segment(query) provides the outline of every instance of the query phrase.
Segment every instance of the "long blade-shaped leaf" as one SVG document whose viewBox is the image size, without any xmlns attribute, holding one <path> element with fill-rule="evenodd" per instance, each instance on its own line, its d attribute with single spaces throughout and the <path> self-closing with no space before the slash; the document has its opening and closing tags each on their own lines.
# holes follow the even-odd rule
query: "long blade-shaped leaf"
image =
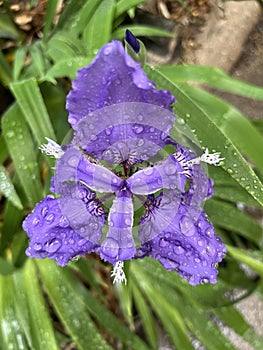
<svg viewBox="0 0 263 350">
<path fill-rule="evenodd" d="M 6 198 L 8 198 L 18 209 L 22 209 L 23 207 L 19 197 L 18 196 L 16 192 L 13 184 L 7 173 L 6 169 L 0 164 L 0 192 L 2 192 Z"/>
<path fill-rule="evenodd" d="M 112 23 L 114 14 L 115 6 L 115 0 L 102 0 L 100 4 L 96 10 L 93 16 L 90 20 L 88 24 L 85 28 L 83 34 L 84 41 L 87 46 L 89 50 L 89 54 L 93 53 L 110 40 L 112 28 Z"/>
<path fill-rule="evenodd" d="M 2 119 L 2 128 L 4 137 L 15 166 L 18 177 L 29 202 L 33 206 L 42 196 L 42 189 L 36 156 L 36 148 L 33 142 L 32 137 L 27 124 L 24 119 L 22 113 L 17 104 L 14 104 L 4 115 Z"/>
<path fill-rule="evenodd" d="M 214 67 L 193 65 L 181 65 L 165 66 L 165 65 L 160 67 L 160 71 L 164 74 L 168 76 L 172 75 L 174 80 L 179 83 L 196 82 L 202 83 L 213 87 L 221 90 L 237 94 L 254 99 L 263 100 L 263 89 L 259 87 L 249 84 L 233 78 L 219 69 Z"/>
<path fill-rule="evenodd" d="M 51 122 L 48 115 L 40 90 L 36 81 L 34 78 L 10 84 L 10 88 L 17 100 L 19 106 L 23 114 L 25 119 L 28 123 L 39 145 L 45 142 L 45 137 L 48 137 L 54 140 L 56 139 Z"/>
<path fill-rule="evenodd" d="M 52 261 L 42 261 L 37 263 L 39 270 L 47 292 L 58 315 L 70 334 L 80 350 L 87 350 L 87 344 L 90 349 L 95 349 L 112 350 L 112 349 L 101 336 L 86 310 L 86 305 L 81 300 L 77 290 L 74 287 L 67 278 L 67 275 L 62 268 L 58 268 Z"/>
<path fill-rule="evenodd" d="M 243 187 L 243 188 L 263 206 L 263 188 L 262 184 L 252 169 L 244 159 L 228 137 L 224 135 L 207 114 L 191 97 L 182 87 L 174 83 L 156 70 L 149 67 L 145 67 L 147 73 L 150 78 L 155 81 L 160 88 L 166 89 L 168 88 L 177 98 L 178 102 L 175 106 L 175 112 L 193 131 L 203 147 L 220 152 L 225 159 L 221 166 Z"/>
</svg>

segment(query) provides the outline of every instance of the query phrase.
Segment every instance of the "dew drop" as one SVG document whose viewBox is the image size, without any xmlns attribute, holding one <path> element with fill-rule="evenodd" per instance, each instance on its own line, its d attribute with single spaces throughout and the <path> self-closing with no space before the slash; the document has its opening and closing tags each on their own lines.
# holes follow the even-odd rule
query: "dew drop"
<svg viewBox="0 0 263 350">
<path fill-rule="evenodd" d="M 78 241 L 78 245 L 81 246 L 85 244 L 86 242 L 87 244 L 87 240 L 83 238 L 84 239 L 82 239 Z"/>
<path fill-rule="evenodd" d="M 177 121 L 179 125 L 184 125 L 185 124 L 185 120 L 182 118 L 178 118 Z"/>
<path fill-rule="evenodd" d="M 39 224 L 40 220 L 36 217 L 35 217 L 32 222 L 33 226 L 37 226 Z"/>
<path fill-rule="evenodd" d="M 8 131 L 6 134 L 7 137 L 9 138 L 13 138 L 15 135 L 16 134 L 12 131 Z"/>
<path fill-rule="evenodd" d="M 131 226 L 132 222 L 132 220 L 128 218 L 125 219 L 125 223 L 127 226 Z"/>
<path fill-rule="evenodd" d="M 139 114 L 137 117 L 138 121 L 141 121 L 139 122 L 143 121 L 144 117 L 143 115 Z"/>
<path fill-rule="evenodd" d="M 51 224 L 54 220 L 55 217 L 54 214 L 51 214 L 49 215 L 45 218 L 48 223 Z"/>
<path fill-rule="evenodd" d="M 145 141 L 143 139 L 139 139 L 137 143 L 137 146 L 140 147 L 144 145 Z"/>
<path fill-rule="evenodd" d="M 108 56 L 112 51 L 112 48 L 109 46 L 107 46 L 104 50 L 104 55 Z"/>
<path fill-rule="evenodd" d="M 165 240 L 167 239 L 161 238 L 159 241 L 159 246 L 161 247 L 165 247 L 169 245 L 169 241 Z"/>
<path fill-rule="evenodd" d="M 39 243 L 34 243 L 33 247 L 35 251 L 39 251 L 42 250 L 42 245 Z"/>
<path fill-rule="evenodd" d="M 173 247 L 173 251 L 178 255 L 182 255 L 181 254 L 185 253 L 185 249 L 179 245 L 177 247 L 177 245 Z"/>
<path fill-rule="evenodd" d="M 41 211 L 41 213 L 42 217 L 46 217 L 46 216 L 48 213 L 49 208 L 46 206 L 47 207 L 43 207 Z"/>
<path fill-rule="evenodd" d="M 213 245 L 209 244 L 208 244 L 206 248 L 207 255 L 212 256 L 214 256 L 216 252 L 216 251 Z"/>
<path fill-rule="evenodd" d="M 50 253 L 54 253 L 61 247 L 62 243 L 59 239 L 54 239 L 50 241 L 45 244 L 45 250 Z"/>
<path fill-rule="evenodd" d="M 230 168 L 227 169 L 227 170 L 229 174 L 233 174 L 233 170 Z"/>
<path fill-rule="evenodd" d="M 134 133 L 139 134 L 143 132 L 144 131 L 144 127 L 143 126 L 138 124 L 134 124 L 132 128 L 132 129 Z"/>
<path fill-rule="evenodd" d="M 199 241 L 197 243 L 199 247 L 202 247 L 204 244 L 205 243 L 201 240 L 197 240 Z"/>
<path fill-rule="evenodd" d="M 148 167 L 150 168 L 146 168 L 143 172 L 144 174 L 149 176 L 150 174 L 151 176 L 154 170 L 152 169 L 154 168 Z"/>
<path fill-rule="evenodd" d="M 109 135 L 107 136 L 111 135 L 112 131 L 113 131 L 113 127 L 112 126 L 108 128 L 105 130 L 106 135 Z"/>
</svg>

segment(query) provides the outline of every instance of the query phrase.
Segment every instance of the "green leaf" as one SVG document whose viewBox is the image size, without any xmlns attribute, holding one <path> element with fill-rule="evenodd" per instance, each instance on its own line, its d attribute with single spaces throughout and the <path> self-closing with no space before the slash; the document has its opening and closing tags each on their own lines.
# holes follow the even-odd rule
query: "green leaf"
<svg viewBox="0 0 263 350">
<path fill-rule="evenodd" d="M 27 299 L 29 315 L 29 321 L 33 347 L 37 349 L 41 349 L 42 348 L 52 350 L 58 350 L 59 348 L 55 338 L 54 332 L 51 321 L 45 302 L 44 298 L 38 279 L 37 275 L 37 271 L 33 260 L 28 259 L 26 264 L 24 268 L 24 286 Z"/>
<path fill-rule="evenodd" d="M 137 282 L 138 287 L 143 290 L 144 294 L 150 302 L 152 307 L 154 311 L 158 316 L 164 327 L 168 333 L 173 343 L 176 348 L 185 350 L 190 349 L 190 350 L 194 349 L 191 343 L 189 338 L 184 320 L 176 308 L 172 307 L 171 300 L 167 298 L 165 284 L 160 292 L 158 289 L 158 284 L 157 280 L 151 279 L 149 275 L 145 274 L 138 266 L 139 265 L 133 263 L 132 266 L 133 277 Z M 176 298 L 175 292 L 173 297 Z M 141 280 L 144 283 L 140 283 Z"/>
<path fill-rule="evenodd" d="M 3 135 L 0 135 L 0 164 L 3 164 L 6 159 L 7 159 L 8 155 L 8 151 Z"/>
<path fill-rule="evenodd" d="M 12 273 L 15 269 L 15 268 L 12 264 L 12 263 L 5 259 L 1 257 L 0 258 L 0 275 L 7 275 Z"/>
<path fill-rule="evenodd" d="M 263 347 L 263 338 L 258 335 L 257 334 L 254 330 L 245 320 L 241 313 L 237 311 L 237 309 L 233 306 L 229 306 L 227 307 L 223 307 L 219 309 L 214 310 L 215 314 L 219 319 L 219 320 L 232 329 L 245 340 L 255 347 L 256 350 L 261 350 Z"/>
<path fill-rule="evenodd" d="M 112 349 L 101 336 L 90 317 L 86 311 L 86 305 L 82 301 L 74 285 L 71 284 L 68 278 L 68 273 L 63 269 L 56 266 L 53 262 L 46 260 L 47 261 L 36 262 L 38 267 L 48 295 L 59 317 L 67 329 L 67 330 L 80 350 L 86 350 L 88 345 L 90 349 L 95 349 L 112 350 Z"/>
<path fill-rule="evenodd" d="M 170 272 L 165 270 L 157 261 L 150 259 L 144 259 L 142 260 L 134 261 L 132 265 L 132 269 L 134 277 L 138 282 L 139 287 L 145 291 L 145 297 L 150 299 L 149 292 L 152 289 L 153 297 L 153 306 L 157 314 L 157 309 L 162 307 L 163 298 L 165 299 L 171 312 L 175 310 L 180 316 L 185 328 L 193 334 L 207 349 L 222 350 L 235 349 L 228 339 L 223 336 L 222 332 L 212 321 L 210 317 L 212 310 L 205 304 L 206 292 L 208 292 L 209 302 L 212 297 L 216 301 L 222 297 L 226 300 L 222 294 L 222 290 L 218 289 L 218 286 L 204 285 L 194 287 L 190 286 L 187 282 L 178 276 L 176 272 Z M 203 289 L 204 307 L 200 307 L 199 301 L 200 295 L 200 289 Z M 186 347 L 183 341 L 180 347 L 178 344 L 178 349 L 186 350 Z M 163 315 L 163 317 L 169 318 L 169 312 Z M 163 295 L 160 302 L 159 295 Z M 199 290 L 198 294 L 195 293 Z"/>
<path fill-rule="evenodd" d="M 14 104 L 4 115 L 2 119 L 2 123 L 3 135 L 14 163 L 18 177 L 29 202 L 32 206 L 42 198 L 42 189 L 36 156 L 36 148 L 33 142 L 31 134 L 22 114 L 22 113 L 17 104 Z"/>
<path fill-rule="evenodd" d="M 44 42 L 47 38 L 47 36 L 49 31 L 51 27 L 55 16 L 57 11 L 58 3 L 59 5 L 59 0 L 51 0 L 53 1 L 48 1 L 47 6 L 45 21 L 45 25 L 44 27 L 43 34 Z"/>
<path fill-rule="evenodd" d="M 116 7 L 115 18 L 116 18 L 124 14 L 130 9 L 137 6 L 138 5 L 147 1 L 148 0 L 128 0 L 130 1 L 124 0 L 119 0 L 116 5 Z"/>
<path fill-rule="evenodd" d="M 221 201 L 215 199 L 211 199 L 205 203 L 205 210 L 209 217 L 215 225 L 220 227 L 237 233 L 248 239 L 252 242 L 256 243 L 257 245 L 261 245 L 262 237 L 262 230 L 259 224 L 252 218 L 236 208 L 231 204 Z"/>
<path fill-rule="evenodd" d="M 22 70 L 24 66 L 26 55 L 28 50 L 27 47 L 20 46 L 22 47 L 18 48 L 15 54 L 13 70 L 13 80 L 18 80 L 19 77 Z"/>
<path fill-rule="evenodd" d="M 0 52 L 0 80 L 3 84 L 4 85 L 8 85 L 12 79 L 12 72 L 11 68 L 7 62 L 4 55 L 3 54 L 1 50 Z"/>
<path fill-rule="evenodd" d="M 209 117 L 232 143 L 243 153 L 252 160 L 259 169 L 263 172 L 263 159 L 262 155 L 263 149 L 263 138 L 250 121 L 246 118 L 236 109 L 219 98 L 207 92 L 195 87 L 185 86 L 184 89 L 191 97 L 209 116 Z"/>
<path fill-rule="evenodd" d="M 205 112 L 200 105 L 195 102 L 184 88 L 174 83 L 156 70 L 146 66 L 145 69 L 150 79 L 156 82 L 159 88 L 168 89 L 175 95 L 178 101 L 174 109 L 176 115 L 183 120 L 190 129 L 194 130 L 195 136 L 197 137 L 203 148 L 207 148 L 220 152 L 225 159 L 222 166 L 245 190 L 263 206 L 263 188 L 262 184 L 254 172 L 238 151 L 231 141 L 229 140 L 215 124 L 210 115 Z M 232 168 L 235 163 L 236 167 Z"/>
<path fill-rule="evenodd" d="M 18 320 L 14 306 L 16 302 L 14 293 L 15 289 L 12 279 L 12 274 L 7 276 L 0 276 L 0 339 L 0 343 L 1 349 L 24 350 L 28 350 L 27 344 L 24 333 Z"/>
<path fill-rule="evenodd" d="M 88 310 L 94 319 L 95 318 L 99 325 L 103 327 L 110 335 L 116 336 L 118 340 L 122 341 L 126 346 L 132 346 L 133 349 L 147 350 L 148 346 L 136 335 L 132 332 L 111 312 L 98 300 L 94 297 L 92 293 L 79 282 L 73 274 L 68 272 L 66 273 L 68 282 L 72 285 L 74 285 L 84 305 L 86 305 Z M 96 278 L 96 276 L 93 272 L 93 282 Z M 79 260 L 78 265 L 82 262 Z M 94 286 L 93 291 L 94 293 Z M 100 316 L 103 315 L 103 317 Z"/>
<path fill-rule="evenodd" d="M 75 22 L 75 19 L 79 12 L 85 5 L 88 2 L 85 0 L 68 0 L 64 5 L 63 11 L 62 12 L 59 18 L 58 25 L 57 23 L 56 29 L 65 29 L 70 28 L 71 24 Z"/>
<path fill-rule="evenodd" d="M 154 318 L 151 310 L 148 304 L 147 304 L 145 296 L 142 294 L 138 287 L 133 283 L 132 286 L 132 290 L 134 297 L 134 301 L 142 323 L 147 336 L 147 338 L 150 344 L 152 349 L 157 349 L 158 347 L 158 342 L 156 328 Z"/>
<path fill-rule="evenodd" d="M 78 12 L 77 12 L 73 22 L 70 25 L 70 32 L 74 34 L 77 38 L 80 34 L 82 36 L 84 30 L 87 25 L 91 19 L 101 2 L 101 0 L 89 0 L 89 1 L 83 4 L 83 5 Z"/>
<path fill-rule="evenodd" d="M 76 78 L 77 70 L 78 70 L 86 66 L 90 63 L 93 58 L 93 56 L 87 56 L 83 57 L 79 56 L 80 57 L 69 58 L 60 60 L 59 62 L 52 66 L 50 70 L 48 70 L 45 77 L 42 78 L 45 80 L 51 80 L 55 78 L 64 77 L 68 77 L 72 79 Z"/>
<path fill-rule="evenodd" d="M 1 238 L 0 252 L 2 253 L 7 246 L 12 240 L 15 234 L 19 232 L 20 234 L 21 230 L 21 224 L 24 214 L 23 210 L 20 210 L 16 207 L 9 201 L 6 201 L 5 205 L 4 214 L 4 218 L 1 230 L 2 231 Z"/>
<path fill-rule="evenodd" d="M 16 98 L 19 106 L 23 114 L 25 119 L 30 127 L 39 145 L 45 143 L 45 137 L 56 140 L 52 125 L 48 114 L 38 85 L 35 79 L 33 78 L 30 79 L 10 84 L 10 88 L 12 92 Z"/>
<path fill-rule="evenodd" d="M 253 251 L 238 248 L 230 246 L 231 245 L 226 245 L 227 247 L 228 253 L 236 259 L 250 267 L 250 268 L 256 272 L 261 275 L 263 275 L 263 256 L 261 252 L 261 260 L 258 259 L 253 256 Z"/>
<path fill-rule="evenodd" d="M 55 64 L 68 59 L 77 58 L 81 56 L 85 57 L 87 49 L 86 49 L 81 40 L 79 40 L 76 36 L 71 33 L 67 31 L 59 31 L 51 37 L 47 44 L 47 54 L 55 63 Z"/>
<path fill-rule="evenodd" d="M 120 27 L 112 33 L 112 38 L 120 40 L 122 40 L 125 36 L 126 29 L 128 29 L 136 36 L 158 36 L 167 37 L 171 37 L 174 35 L 170 32 L 165 30 L 159 29 L 155 27 L 138 25 L 128 25 L 130 26 Z"/>
<path fill-rule="evenodd" d="M 6 169 L 0 164 L 0 192 L 2 192 L 4 196 L 10 200 L 18 209 L 22 209 L 23 207 L 19 197 L 18 196 L 15 189 L 13 184 L 7 173 Z"/>
<path fill-rule="evenodd" d="M 160 71 L 167 76 L 172 77 L 172 80 L 178 83 L 185 83 L 196 82 L 205 84 L 218 89 L 254 99 L 263 100 L 263 89 L 259 87 L 249 84 L 233 78 L 218 68 L 205 66 L 193 65 L 175 65 L 171 66 L 167 65 L 160 66 Z"/>
<path fill-rule="evenodd" d="M 235 203 L 242 203 L 248 206 L 261 208 L 262 206 L 243 188 L 231 177 L 229 173 L 225 172 L 222 168 L 218 167 L 210 166 L 208 170 L 209 170 L 209 175 L 214 181 L 214 186 L 215 196 L 216 196 L 227 201 L 231 201 Z"/>
<path fill-rule="evenodd" d="M 14 40 L 19 40 L 20 38 L 20 34 L 15 25 L 10 18 L 7 13 L 4 13 L 0 12 L 0 38 L 6 38 Z"/>
<path fill-rule="evenodd" d="M 32 71 L 31 75 L 35 77 L 42 78 L 42 77 L 45 73 L 45 68 L 44 55 L 42 49 L 42 43 L 38 41 L 33 44 L 34 45 L 29 46 L 29 52 L 31 56 L 32 60 L 32 67 L 33 71 Z"/>
<path fill-rule="evenodd" d="M 112 25 L 115 7 L 115 0 L 102 0 L 83 32 L 83 37 L 85 45 L 88 47 L 89 53 L 90 55 L 99 49 L 106 43 L 110 41 L 112 29 Z"/>
</svg>

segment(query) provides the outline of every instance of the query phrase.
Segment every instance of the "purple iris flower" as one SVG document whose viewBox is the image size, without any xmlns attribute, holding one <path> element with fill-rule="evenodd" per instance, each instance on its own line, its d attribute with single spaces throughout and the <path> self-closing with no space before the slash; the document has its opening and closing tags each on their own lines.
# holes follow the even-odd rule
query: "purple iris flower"
<svg viewBox="0 0 263 350">
<path fill-rule="evenodd" d="M 217 165 L 221 159 L 217 153 L 211 155 L 207 151 L 198 157 L 189 149 L 180 145 L 169 137 L 175 118 L 171 108 L 175 100 L 169 91 L 157 90 L 153 82 L 149 81 L 140 64 L 130 58 L 119 41 L 112 41 L 104 46 L 90 65 L 80 70 L 67 99 L 67 108 L 69 112 L 69 120 L 74 132 L 74 136 L 70 144 L 62 148 L 53 141 L 48 140 L 48 144 L 42 146 L 41 150 L 57 158 L 51 189 L 57 196 L 49 195 L 37 204 L 33 212 L 24 220 L 23 227 L 31 240 L 26 253 L 29 257 L 55 259 L 58 265 L 64 266 L 73 258 L 94 252 L 114 266 L 112 275 L 117 282 L 126 281 L 123 269 L 123 261 L 148 256 L 158 260 L 168 270 L 175 270 L 192 285 L 209 282 L 215 283 L 217 274 L 216 264 L 221 261 L 226 252 L 225 247 L 219 237 L 215 236 L 213 226 L 208 220 L 202 206 L 204 201 L 213 194 L 213 185 L 202 167 L 201 162 Z M 163 157 L 163 150 L 166 145 L 173 147 L 173 152 Z"/>
</svg>

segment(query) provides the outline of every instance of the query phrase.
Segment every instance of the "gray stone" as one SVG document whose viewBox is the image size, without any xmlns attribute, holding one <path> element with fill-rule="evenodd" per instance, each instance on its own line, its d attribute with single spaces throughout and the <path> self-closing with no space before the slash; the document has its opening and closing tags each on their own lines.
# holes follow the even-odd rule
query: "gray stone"
<svg viewBox="0 0 263 350">
<path fill-rule="evenodd" d="M 237 61 L 241 55 L 243 46 L 247 39 L 249 34 L 259 20 L 262 13 L 261 5 L 256 1 L 251 1 L 243 1 L 239 2 L 235 1 L 229 1 L 223 4 L 222 7 L 214 6 L 214 10 L 209 15 L 207 22 L 202 31 L 196 38 L 198 46 L 194 53 L 194 56 L 191 63 L 214 66 L 222 69 L 228 73 L 232 67 Z"/>
</svg>

